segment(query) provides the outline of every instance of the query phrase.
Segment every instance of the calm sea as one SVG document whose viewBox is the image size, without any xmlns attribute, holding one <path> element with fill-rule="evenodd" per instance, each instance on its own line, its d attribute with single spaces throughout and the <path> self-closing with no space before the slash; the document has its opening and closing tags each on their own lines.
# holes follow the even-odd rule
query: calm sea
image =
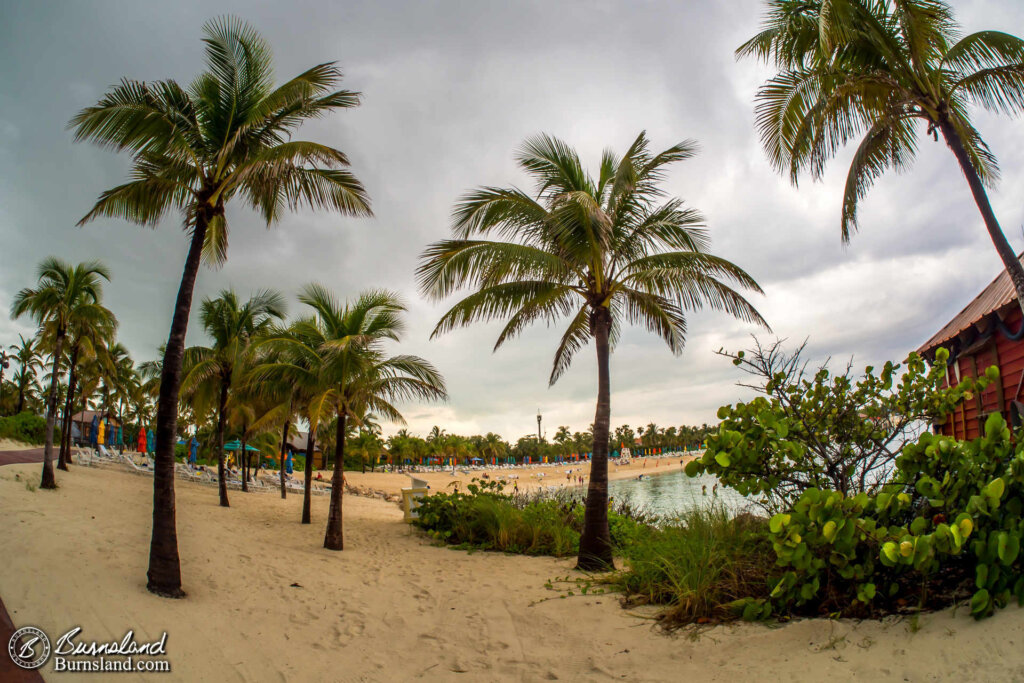
<svg viewBox="0 0 1024 683">
<path fill-rule="evenodd" d="M 706 475 L 694 478 L 687 477 L 681 468 L 674 472 L 652 476 L 645 476 L 641 479 L 628 479 L 609 482 L 609 494 L 613 501 L 625 497 L 634 504 L 652 513 L 664 516 L 672 516 L 688 509 L 707 506 L 712 503 L 723 504 L 733 511 L 743 510 L 751 506 L 751 502 L 730 489 L 720 485 L 715 477 Z"/>
</svg>

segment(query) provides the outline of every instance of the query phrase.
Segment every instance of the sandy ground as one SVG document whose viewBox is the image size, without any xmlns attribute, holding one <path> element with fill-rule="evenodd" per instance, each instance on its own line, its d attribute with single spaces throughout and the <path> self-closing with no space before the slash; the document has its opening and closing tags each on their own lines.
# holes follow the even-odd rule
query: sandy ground
<svg viewBox="0 0 1024 683">
<path fill-rule="evenodd" d="M 40 445 L 36 444 L 30 444 L 10 439 L 2 438 L 0 441 L 0 451 L 7 451 L 26 450 L 40 448 Z"/>
<path fill-rule="evenodd" d="M 167 648 L 173 675 L 151 674 L 149 680 L 278 681 L 536 681 L 734 681 L 738 680 L 1005 681 L 1024 679 L 1024 610 L 1013 607 L 982 623 L 948 612 L 924 616 L 916 633 L 906 621 L 856 623 L 809 620 L 775 628 L 749 624 L 713 628 L 700 635 L 665 636 L 653 629 L 649 620 L 621 608 L 614 595 L 561 596 L 544 584 L 570 574 L 571 561 L 463 552 L 432 546 L 402 523 L 397 505 L 363 497 L 345 497 L 346 551 L 334 553 L 321 548 L 328 498 L 315 497 L 312 526 L 298 525 L 301 497 L 231 492 L 232 508 L 218 508 L 215 488 L 179 482 L 177 502 L 180 548 L 187 599 L 175 601 L 158 598 L 144 590 L 151 515 L 152 484 L 148 477 L 80 466 L 59 475 L 59 491 L 29 490 L 24 479 L 36 480 L 38 464 L 0 467 L 0 544 L 4 557 L 0 591 L 16 625 L 36 625 L 53 635 L 81 625 L 84 640 L 120 639 L 129 628 L 147 639 L 168 631 Z M 54 673 L 50 661 L 42 671 L 47 680 L 135 680 L 136 676 Z"/>
<path fill-rule="evenodd" d="M 507 485 L 506 491 L 512 492 L 513 481 L 518 482 L 519 490 L 523 492 L 543 487 L 559 487 L 576 485 L 567 479 L 566 470 L 570 470 L 570 477 L 583 476 L 589 481 L 589 463 L 581 462 L 507 469 L 471 470 L 465 475 L 459 467 L 453 477 L 451 471 L 407 474 L 376 472 L 345 472 L 349 485 L 390 493 L 400 493 L 400 489 L 411 486 L 410 476 L 426 480 L 434 491 L 452 491 L 457 482 L 461 491 L 474 479 L 481 479 L 485 472 L 492 480 L 503 476 Z M 613 480 L 635 478 L 641 474 L 656 475 L 680 470 L 683 463 L 696 456 L 679 454 L 672 457 L 635 458 L 627 465 L 609 464 L 609 479 Z M 329 478 L 331 474 L 323 473 L 324 477 Z M 518 476 L 514 481 L 511 477 Z"/>
</svg>

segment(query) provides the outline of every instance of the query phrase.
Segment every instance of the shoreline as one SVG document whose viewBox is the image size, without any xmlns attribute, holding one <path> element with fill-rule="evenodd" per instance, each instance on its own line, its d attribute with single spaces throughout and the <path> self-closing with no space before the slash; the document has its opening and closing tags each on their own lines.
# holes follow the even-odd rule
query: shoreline
<svg viewBox="0 0 1024 683">
<path fill-rule="evenodd" d="M 432 492 L 451 492 L 457 484 L 462 491 L 474 478 L 489 481 L 502 480 L 506 483 L 506 492 L 510 492 L 514 482 L 518 482 L 520 492 L 528 492 L 548 488 L 581 487 L 579 483 L 574 484 L 566 480 L 566 470 L 571 470 L 572 476 L 585 476 L 584 487 L 589 481 L 589 462 L 551 464 L 504 469 L 498 468 L 485 468 L 478 470 L 470 470 L 468 475 L 458 470 L 454 477 L 450 471 L 418 473 L 378 472 L 365 472 L 345 471 L 348 486 L 389 495 L 401 495 L 401 489 L 411 487 L 411 477 L 427 481 Z M 680 459 L 684 464 L 700 454 L 692 452 L 642 458 L 633 458 L 630 464 L 619 466 L 609 461 L 608 481 L 632 479 L 639 475 L 656 476 L 681 470 Z M 327 472 L 321 471 L 326 481 L 330 479 Z M 511 475 L 518 475 L 518 479 L 511 479 Z"/>
</svg>

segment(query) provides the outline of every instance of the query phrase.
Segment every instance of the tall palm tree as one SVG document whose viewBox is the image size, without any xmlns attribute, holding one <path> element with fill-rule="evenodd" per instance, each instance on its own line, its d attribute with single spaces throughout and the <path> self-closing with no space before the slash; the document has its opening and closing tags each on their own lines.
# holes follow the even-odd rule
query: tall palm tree
<svg viewBox="0 0 1024 683">
<path fill-rule="evenodd" d="M 15 413 L 20 414 L 24 409 L 26 394 L 31 388 L 35 381 L 36 374 L 42 367 L 41 361 L 36 338 L 26 338 L 19 333 L 19 343 L 10 346 L 10 350 L 14 352 L 14 356 L 19 366 L 18 370 L 14 375 L 14 381 L 18 389 L 18 395 Z"/>
<path fill-rule="evenodd" d="M 788 173 L 793 184 L 805 170 L 816 180 L 821 178 L 827 161 L 848 142 L 862 137 L 848 172 L 841 214 L 841 236 L 845 243 L 857 227 L 857 204 L 886 169 L 907 169 L 917 153 L 918 132 L 923 128 L 938 141 L 939 132 L 960 166 L 992 241 L 1016 289 L 1020 305 L 1024 308 L 1024 271 L 996 219 L 985 190 L 996 182 L 999 172 L 996 160 L 970 119 L 971 105 L 1014 116 L 1024 113 L 1024 39 L 997 31 L 980 31 L 961 38 L 949 4 L 938 0 L 768 0 L 763 30 L 736 50 L 738 56 L 752 56 L 774 64 L 780 71 L 760 88 L 756 97 L 757 126 L 770 161 L 780 173 Z"/>
<path fill-rule="evenodd" d="M 368 411 L 394 422 L 405 422 L 394 402 L 407 399 L 439 400 L 447 397 L 443 378 L 430 363 L 419 357 L 407 355 L 388 356 L 383 349 L 384 341 L 398 342 L 404 327 L 400 314 L 406 310 L 397 295 L 386 291 L 366 291 L 354 301 L 344 305 L 322 286 L 311 283 L 302 290 L 298 299 L 313 309 L 317 325 L 323 337 L 322 354 L 324 361 L 318 369 L 320 386 L 331 387 L 327 399 L 336 415 L 335 456 L 331 498 L 324 547 L 333 550 L 343 550 L 342 494 L 346 428 L 350 419 L 357 427 L 363 424 Z"/>
<path fill-rule="evenodd" d="M 224 464 L 224 435 L 228 411 L 228 402 L 232 388 L 241 382 L 250 369 L 255 338 L 268 331 L 274 321 L 283 319 L 285 312 L 284 298 L 278 293 L 269 290 L 258 292 L 243 305 L 234 290 L 223 290 L 217 298 L 203 300 L 201 307 L 201 325 L 213 341 L 210 347 L 191 347 L 186 350 L 185 363 L 186 374 L 182 382 L 182 390 L 187 394 L 200 395 L 216 406 L 217 424 L 214 436 L 214 450 L 217 455 L 220 506 L 229 507 Z"/>
<path fill-rule="evenodd" d="M 170 209 L 180 210 L 191 242 L 175 304 L 162 370 L 157 415 L 153 526 L 147 588 L 165 597 L 182 597 L 174 505 L 174 446 L 182 363 L 192 295 L 201 259 L 216 266 L 226 260 L 228 229 L 225 207 L 234 198 L 258 211 L 268 226 L 277 221 L 285 208 L 328 208 L 353 217 L 371 215 L 369 200 L 360 182 L 346 169 L 349 160 L 341 151 L 322 144 L 290 139 L 294 132 L 305 120 L 319 118 L 337 109 L 357 106 L 359 93 L 335 89 L 342 74 L 333 63 L 320 64 L 274 88 L 271 51 L 261 35 L 238 19 L 218 18 L 203 26 L 207 68 L 187 89 L 172 80 L 143 82 L 124 80 L 95 105 L 79 112 L 70 123 L 77 138 L 133 154 L 131 180 L 104 192 L 82 223 L 101 217 L 119 217 L 142 224 L 156 225 Z"/>
<path fill-rule="evenodd" d="M 35 288 L 24 288 L 15 295 L 11 309 L 12 318 L 17 318 L 25 314 L 31 315 L 40 326 L 40 335 L 48 345 L 52 344 L 52 367 L 46 409 L 46 429 L 42 477 L 40 487 L 46 489 L 56 488 L 53 466 L 53 436 L 56 416 L 57 388 L 62 372 L 61 363 L 65 340 L 69 327 L 98 319 L 110 313 L 99 303 L 102 297 L 102 280 L 111 280 L 105 265 L 95 261 L 72 265 L 54 257 L 48 257 L 38 267 L 38 282 Z"/>
<path fill-rule="evenodd" d="M 516 188 L 482 187 L 464 196 L 453 211 L 453 239 L 436 242 L 427 248 L 417 274 L 423 293 L 438 300 L 466 287 L 475 290 L 445 313 L 433 331 L 433 336 L 482 320 L 509 319 L 495 344 L 495 350 L 534 321 L 569 318 L 569 324 L 558 346 L 549 380 L 552 384 L 565 372 L 575 354 L 593 339 L 597 348 L 598 380 L 594 451 L 578 565 L 582 570 L 604 569 L 613 565 L 607 518 L 607 456 L 610 410 L 609 357 L 623 323 L 640 323 L 661 337 L 676 355 L 682 352 L 686 330 L 685 311 L 709 306 L 744 320 L 764 324 L 760 315 L 728 282 L 760 292 L 756 282 L 739 267 L 707 252 L 709 241 L 698 211 L 685 207 L 680 199 L 665 199 L 661 184 L 670 165 L 693 156 L 697 146 L 689 140 L 653 154 L 645 134 L 641 133 L 621 158 L 606 150 L 595 178 L 585 171 L 577 153 L 562 141 L 545 135 L 527 141 L 518 154 L 518 164 L 537 184 L 533 196 Z M 492 233 L 503 239 L 484 239 Z"/>
</svg>

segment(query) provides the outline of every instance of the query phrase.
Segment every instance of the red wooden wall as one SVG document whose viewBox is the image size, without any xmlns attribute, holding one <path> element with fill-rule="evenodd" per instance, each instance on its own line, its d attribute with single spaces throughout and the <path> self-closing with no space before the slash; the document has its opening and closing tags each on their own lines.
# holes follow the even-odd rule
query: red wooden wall
<svg viewBox="0 0 1024 683">
<path fill-rule="evenodd" d="M 961 354 L 956 360 L 961 377 L 975 377 L 983 373 L 988 366 L 997 365 L 1000 369 L 1000 379 L 990 385 L 978 396 L 965 400 L 940 428 L 940 433 L 962 439 L 971 439 L 979 437 L 983 428 L 984 420 L 991 413 L 1000 411 L 1005 419 L 1010 422 L 1013 399 L 1024 401 L 1024 384 L 1021 380 L 1024 369 L 1024 339 L 1017 341 L 1009 340 L 997 330 L 988 343 L 969 354 Z M 1019 307 L 1015 305 L 1004 321 L 1004 325 L 1013 333 L 1020 328 L 1022 316 Z M 958 384 L 952 363 L 949 368 L 949 382 L 953 385 Z M 1020 385 L 1020 395 L 1016 394 Z"/>
</svg>

